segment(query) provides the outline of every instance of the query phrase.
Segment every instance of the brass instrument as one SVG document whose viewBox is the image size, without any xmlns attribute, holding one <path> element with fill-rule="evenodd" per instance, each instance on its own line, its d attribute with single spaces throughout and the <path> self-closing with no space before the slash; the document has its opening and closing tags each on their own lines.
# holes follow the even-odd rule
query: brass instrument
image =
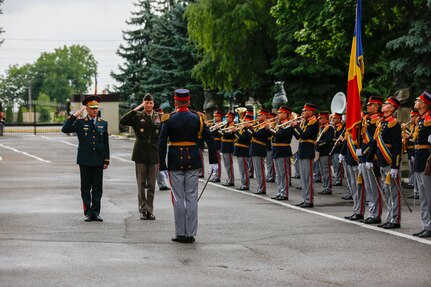
<svg viewBox="0 0 431 287">
<path fill-rule="evenodd" d="M 238 115 L 239 121 L 242 121 L 245 115 L 246 115 L 247 109 L 246 107 L 239 107 L 235 108 L 235 111 Z"/>
<path fill-rule="evenodd" d="M 257 122 L 257 120 L 253 120 L 251 121 L 243 121 L 235 124 L 235 125 L 221 129 L 219 130 L 221 131 L 225 131 L 230 129 L 234 127 L 235 128 L 241 128 L 244 124 L 249 123 L 251 124 L 249 125 L 255 125 Z"/>
<path fill-rule="evenodd" d="M 213 131 L 221 127 L 227 123 L 227 121 L 223 121 L 218 123 L 217 123 L 213 125 L 208 129 L 211 131 Z"/>
<path fill-rule="evenodd" d="M 252 126 L 255 128 L 261 127 L 260 126 L 265 124 L 268 123 L 273 122 L 277 120 L 277 117 L 273 117 L 275 118 L 268 119 L 260 123 L 258 123 Z"/>
<path fill-rule="evenodd" d="M 282 128 L 286 128 L 286 126 L 290 125 L 293 121 L 297 121 L 302 120 L 303 116 L 299 116 L 295 113 L 292 113 L 292 115 L 294 118 L 284 123 L 276 125 L 276 129 Z"/>
<path fill-rule="evenodd" d="M 207 120 L 204 122 L 205 124 L 206 125 L 209 127 L 215 124 L 214 120 Z"/>
<path fill-rule="evenodd" d="M 401 125 L 402 143 L 402 151 L 403 153 L 407 153 L 408 147 L 408 139 L 404 138 L 404 135 L 408 135 L 410 138 L 411 132 L 410 130 L 410 133 L 407 129 L 407 128 L 413 121 L 413 119 L 407 122 L 408 123 L 404 123 Z"/>
</svg>

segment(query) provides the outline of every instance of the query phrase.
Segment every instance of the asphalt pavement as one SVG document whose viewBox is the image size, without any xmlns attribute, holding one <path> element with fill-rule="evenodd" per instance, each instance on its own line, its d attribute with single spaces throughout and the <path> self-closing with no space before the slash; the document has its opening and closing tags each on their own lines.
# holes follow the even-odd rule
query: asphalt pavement
<svg viewBox="0 0 431 287">
<path fill-rule="evenodd" d="M 293 206 L 301 201 L 298 180 L 293 180 L 288 201 L 276 201 L 269 198 L 276 193 L 275 183 L 268 183 L 268 195 L 256 195 L 215 184 L 209 183 L 199 203 L 199 224 L 196 242 L 192 244 L 181 244 L 170 241 L 174 234 L 173 211 L 169 191 L 155 191 L 155 221 L 140 220 L 137 205 L 137 192 L 134 165 L 130 160 L 133 140 L 110 136 L 111 152 L 111 164 L 104 174 L 104 191 L 101 216 L 105 219 L 103 223 L 83 221 L 82 204 L 80 196 L 79 170 L 76 164 L 77 137 L 57 134 L 47 135 L 9 135 L 0 137 L 0 286 L 268 286 L 430 286 L 431 263 L 431 240 L 415 238 L 411 234 L 421 229 L 419 202 L 407 199 L 413 210 L 411 214 L 403 204 L 401 229 L 387 230 L 346 220 L 343 216 L 352 214 L 352 202 L 340 199 L 345 193 L 345 187 L 335 187 L 333 195 L 315 195 L 315 208 L 303 209 Z M 405 196 L 411 195 L 412 190 L 404 190 Z M 316 191 L 320 190 L 322 184 L 316 184 Z M 201 190 L 206 179 L 202 179 L 200 185 Z M 236 186 L 240 185 L 236 174 Z M 252 180 L 252 190 L 256 183 Z"/>
</svg>

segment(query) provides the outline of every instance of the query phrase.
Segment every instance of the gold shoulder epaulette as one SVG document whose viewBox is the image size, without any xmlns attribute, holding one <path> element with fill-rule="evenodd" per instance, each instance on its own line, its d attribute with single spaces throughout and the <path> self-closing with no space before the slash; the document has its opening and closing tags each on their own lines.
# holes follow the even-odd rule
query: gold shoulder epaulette
<svg viewBox="0 0 431 287">
<path fill-rule="evenodd" d="M 314 124 L 318 121 L 317 118 L 313 118 L 315 119 L 310 120 L 307 125 L 310 126 Z"/>
<path fill-rule="evenodd" d="M 388 124 L 388 128 L 391 128 L 395 126 L 398 122 L 396 118 L 393 118 L 389 120 Z"/>
<path fill-rule="evenodd" d="M 424 120 L 424 126 L 426 127 L 431 126 L 431 116 L 429 115 L 427 115 Z"/>
<path fill-rule="evenodd" d="M 170 114 L 163 114 L 161 118 L 161 122 L 165 122 L 166 121 L 170 118 Z"/>
<path fill-rule="evenodd" d="M 370 121 L 371 123 L 372 124 L 376 124 L 378 122 L 379 118 L 377 117 L 373 118 L 372 117 Z"/>
</svg>

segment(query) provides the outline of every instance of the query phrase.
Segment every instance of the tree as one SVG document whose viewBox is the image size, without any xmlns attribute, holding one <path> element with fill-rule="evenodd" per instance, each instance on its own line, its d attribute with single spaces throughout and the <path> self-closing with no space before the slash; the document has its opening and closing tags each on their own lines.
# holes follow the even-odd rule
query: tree
<svg viewBox="0 0 431 287">
<path fill-rule="evenodd" d="M 0 36 L 3 32 L 4 34 L 4 30 L 1 26 L 0 28 Z M 0 6 L 3 5 L 4 0 L 0 0 Z M 1 45 L 4 41 L 4 39 L 0 39 L 0 47 Z M 4 13 L 3 12 L 1 8 L 0 11 L 0 15 Z"/>
<path fill-rule="evenodd" d="M 29 87 L 31 87 L 31 79 L 33 78 L 33 74 L 34 66 L 30 64 L 27 64 L 22 66 L 14 65 L 9 67 L 6 72 L 5 76 L 0 76 L 0 96 L 2 101 L 6 103 L 12 104 L 13 100 L 20 100 L 24 101 L 28 99 L 28 95 Z"/>
</svg>

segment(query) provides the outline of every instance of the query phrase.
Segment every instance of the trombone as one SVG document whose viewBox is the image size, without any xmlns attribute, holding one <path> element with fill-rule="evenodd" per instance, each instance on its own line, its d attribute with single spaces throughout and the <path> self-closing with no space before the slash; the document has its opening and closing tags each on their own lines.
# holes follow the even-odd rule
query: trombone
<svg viewBox="0 0 431 287">
<path fill-rule="evenodd" d="M 294 118 L 288 121 L 281 124 L 276 125 L 277 130 L 278 129 L 283 128 L 288 128 L 286 127 L 292 123 L 292 122 L 302 120 L 303 116 L 297 116 L 296 112 L 291 114 L 295 117 Z"/>
<path fill-rule="evenodd" d="M 209 128 L 210 131 L 214 131 L 214 130 L 218 129 L 227 123 L 227 121 L 223 121 L 218 123 L 217 123 L 213 125 L 210 127 Z"/>
<path fill-rule="evenodd" d="M 241 126 L 247 123 L 249 123 L 251 125 L 255 125 L 257 120 L 253 120 L 251 121 L 242 121 L 238 123 L 234 124 L 236 125 L 230 126 L 219 130 L 221 131 L 225 131 L 229 130 L 233 128 L 238 128 L 243 127 Z"/>
<path fill-rule="evenodd" d="M 273 117 L 275 118 L 271 118 L 264 121 L 260 123 L 255 124 L 254 123 L 253 128 L 257 128 L 268 123 L 273 122 L 277 120 L 277 117 Z"/>
</svg>

